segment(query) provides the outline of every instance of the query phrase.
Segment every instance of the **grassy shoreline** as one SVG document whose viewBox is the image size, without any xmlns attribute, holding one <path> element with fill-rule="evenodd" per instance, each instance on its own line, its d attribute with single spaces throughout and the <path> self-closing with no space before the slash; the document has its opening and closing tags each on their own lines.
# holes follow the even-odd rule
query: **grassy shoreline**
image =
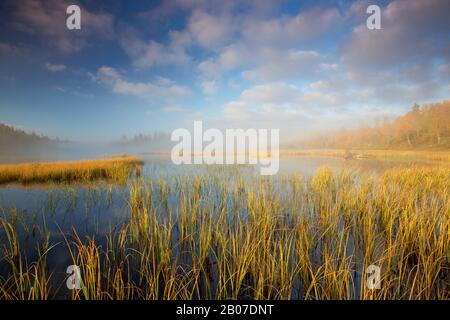
<svg viewBox="0 0 450 320">
<path fill-rule="evenodd" d="M 57 162 L 26 163 L 16 164 L 0 164 L 0 185 L 14 183 L 26 184 L 41 183 L 59 183 L 82 182 L 87 182 L 102 179 L 117 181 L 125 181 L 130 175 L 135 170 L 142 164 L 142 160 L 136 157 L 128 156 L 115 157 L 96 160 L 69 161 Z"/>
<path fill-rule="evenodd" d="M 450 151 L 446 150 L 403 150 L 381 149 L 352 149 L 348 150 L 340 149 L 315 149 L 295 150 L 285 149 L 280 151 L 280 156 L 318 156 L 342 158 L 350 157 L 355 159 L 372 158 L 380 160 L 387 160 L 391 159 L 400 160 L 417 160 L 446 162 L 450 162 Z"/>
<path fill-rule="evenodd" d="M 388 159 L 411 160 L 422 160 L 446 162 L 450 162 L 450 150 L 437 150 L 433 149 L 427 150 L 393 149 L 351 149 L 347 150 L 341 149 L 280 149 L 279 153 L 280 157 L 309 156 L 331 157 L 338 158 L 345 158 L 350 154 L 355 159 L 373 158 L 379 160 Z M 147 153 L 156 156 L 168 157 L 171 155 L 170 151 L 155 151 Z M 257 152 L 251 155 L 258 156 Z"/>
</svg>

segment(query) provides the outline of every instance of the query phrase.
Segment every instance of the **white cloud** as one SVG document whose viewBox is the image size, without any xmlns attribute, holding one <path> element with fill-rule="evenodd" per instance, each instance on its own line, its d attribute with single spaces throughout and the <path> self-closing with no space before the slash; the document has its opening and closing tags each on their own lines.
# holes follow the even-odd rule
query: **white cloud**
<svg viewBox="0 0 450 320">
<path fill-rule="evenodd" d="M 168 78 L 159 76 L 156 79 L 156 80 L 159 85 L 166 86 L 175 84 L 175 81 L 172 80 Z"/>
<path fill-rule="evenodd" d="M 255 55 L 257 54 L 251 52 L 249 47 L 245 44 L 240 42 L 236 42 L 225 47 L 213 58 L 209 58 L 199 63 L 197 67 L 201 74 L 209 78 L 217 78 L 221 77 L 223 73 L 237 68 L 242 67 L 252 62 L 255 62 Z"/>
<path fill-rule="evenodd" d="M 188 23 L 188 29 L 196 41 L 202 46 L 206 48 L 214 48 L 223 45 L 229 41 L 233 34 L 235 26 L 230 15 L 229 14 L 213 15 L 202 10 L 195 10 L 190 17 Z"/>
<path fill-rule="evenodd" d="M 243 91 L 240 98 L 243 102 L 244 101 L 249 104 L 257 103 L 266 104 L 283 104 L 287 102 L 291 102 L 299 94 L 299 90 L 296 86 L 284 83 L 266 83 L 268 84 L 257 85 Z"/>
<path fill-rule="evenodd" d="M 285 83 L 266 83 L 248 88 L 242 92 L 238 99 L 226 103 L 223 107 L 224 116 L 228 119 L 237 120 L 243 120 L 251 118 L 256 126 L 256 120 L 270 122 L 270 119 L 274 120 L 274 116 L 278 117 L 279 115 L 295 113 L 297 108 L 297 102 L 301 96 L 301 90 L 295 86 Z"/>
<path fill-rule="evenodd" d="M 283 81 L 291 79 L 308 79 L 314 76 L 317 72 L 321 71 L 318 65 L 325 59 L 319 52 L 315 51 L 293 50 L 281 50 L 267 49 L 261 52 L 261 61 L 258 67 L 252 70 L 244 71 L 242 74 L 244 78 L 256 80 Z"/>
<path fill-rule="evenodd" d="M 93 80 L 112 89 L 114 93 L 129 95 L 151 99 L 169 101 L 190 95 L 191 91 L 187 88 L 183 86 L 173 84 L 169 85 L 161 86 L 157 84 L 146 82 L 133 82 L 125 80 L 119 72 L 113 68 L 106 66 L 101 66 L 98 70 L 96 74 L 91 76 Z"/>
<path fill-rule="evenodd" d="M 424 63 L 435 57 L 443 54 L 443 49 L 434 40 L 437 36 L 447 35 L 450 28 L 450 19 L 448 19 L 448 13 L 450 9 L 450 2 L 446 0 L 406 1 L 395 0 L 390 3 L 382 10 L 381 21 L 382 30 L 370 30 L 365 26 L 365 22 L 354 28 L 352 35 L 342 46 L 342 59 L 350 69 L 376 71 L 382 68 L 390 68 L 404 65 L 410 63 Z"/>
<path fill-rule="evenodd" d="M 93 37 L 111 39 L 114 34 L 114 18 L 111 14 L 105 13 L 94 13 L 81 6 L 82 18 L 82 29 L 76 32 L 72 32 L 66 28 L 64 19 L 67 6 L 72 4 L 67 1 L 51 0 L 24 0 L 19 2 L 12 8 L 13 26 L 16 30 L 35 35 L 46 42 L 50 46 L 55 48 L 61 52 L 66 53 L 76 52 L 88 44 Z"/>
<path fill-rule="evenodd" d="M 326 8 L 314 7 L 314 8 L 302 11 L 296 15 L 284 15 L 271 19 L 251 13 L 238 17 L 228 18 L 228 26 L 229 32 L 222 39 L 221 46 L 211 45 L 205 47 L 214 47 L 215 54 L 205 59 L 198 64 L 198 69 L 202 75 L 211 78 L 217 78 L 230 71 L 240 68 L 248 68 L 242 75 L 249 79 L 259 79 L 267 81 L 285 80 L 284 76 L 293 77 L 298 77 L 298 71 L 310 75 L 313 69 L 317 67 L 320 58 L 316 51 L 310 50 L 296 49 L 303 44 L 305 39 L 310 39 L 328 30 L 334 24 L 343 20 L 336 8 Z M 204 33 L 212 32 L 210 28 L 205 28 Z M 329 63 L 328 67 L 332 67 L 335 63 Z M 231 40 L 229 39 L 232 34 L 236 34 Z"/>
<path fill-rule="evenodd" d="M 242 101 L 236 100 L 238 101 L 233 101 L 229 102 L 223 107 L 223 111 L 224 115 L 228 118 L 240 120 L 243 120 L 248 118 L 247 109 L 247 104 L 243 101 Z"/>
<path fill-rule="evenodd" d="M 339 67 L 339 65 L 335 63 L 322 63 L 318 65 L 321 70 L 328 71 L 337 71 Z"/>
<path fill-rule="evenodd" d="M 207 77 L 212 78 L 219 78 L 222 74 L 223 70 L 221 66 L 216 62 L 211 59 L 207 59 L 199 63 L 197 67 L 201 74 Z"/>
<path fill-rule="evenodd" d="M 45 66 L 46 69 L 52 72 L 59 72 L 63 71 L 67 69 L 66 65 L 60 64 L 52 64 L 47 62 L 44 66 Z"/>
<path fill-rule="evenodd" d="M 181 65 L 190 63 L 191 58 L 186 51 L 186 47 L 190 45 L 191 41 L 189 34 L 177 31 L 171 31 L 169 34 L 168 44 L 163 44 L 153 40 L 145 41 L 140 38 L 136 30 L 129 28 L 120 36 L 120 44 L 122 47 L 132 60 L 134 65 L 139 68 L 147 68 L 159 65 Z"/>
<path fill-rule="evenodd" d="M 382 10 L 382 30 L 369 30 L 365 27 L 366 9 L 371 0 L 359 0 L 350 4 L 340 3 L 339 8 L 314 7 L 303 9 L 296 14 L 286 14 L 276 2 L 260 4 L 261 0 L 252 2 L 191 0 L 171 0 L 163 2 L 156 10 L 141 15 L 141 19 L 150 19 L 165 22 L 156 32 L 124 27 L 117 39 L 133 65 L 137 69 L 154 68 L 163 75 L 157 78 L 152 72 L 150 80 L 132 81 L 125 71 L 103 66 L 91 78 L 118 94 L 129 95 L 162 102 L 161 112 L 180 112 L 185 110 L 176 100 L 191 94 L 189 89 L 168 78 L 164 72 L 167 66 L 177 66 L 169 70 L 170 77 L 185 76 L 192 72 L 192 82 L 198 85 L 210 104 L 220 103 L 225 118 L 255 124 L 295 125 L 310 127 L 335 119 L 336 126 L 362 119 L 364 115 L 375 115 L 388 108 L 392 114 L 403 112 L 414 103 L 448 94 L 450 46 L 448 39 L 450 3 L 446 0 L 428 0 L 390 1 Z M 88 44 L 96 36 L 109 38 L 114 35 L 114 17 L 108 14 L 87 12 L 87 25 L 89 30 L 77 35 L 68 33 L 62 28 L 56 28 L 57 11 L 65 8 L 55 1 L 24 0 L 27 6 L 17 5 L 13 27 L 52 42 L 54 47 L 63 52 L 73 52 Z M 229 96 L 240 92 L 236 98 L 225 101 L 209 97 L 218 93 L 218 83 L 230 91 L 222 96 Z M 16 53 L 17 47 L 0 42 L 0 53 Z M 53 72 L 65 70 L 65 65 L 47 63 L 44 67 Z M 166 21 L 181 17 L 187 17 L 170 24 Z M 149 38 L 147 34 L 158 34 L 158 38 Z M 147 74 L 139 70 L 141 77 Z M 170 29 L 175 25 L 178 30 Z M 339 33 L 339 38 L 332 38 Z"/>
<path fill-rule="evenodd" d="M 202 82 L 200 85 L 204 94 L 207 95 L 215 95 L 217 91 L 217 85 L 215 81 L 204 81 L 206 82 Z"/>
<path fill-rule="evenodd" d="M 341 20 L 341 16 L 336 8 L 330 8 L 314 7 L 310 9 L 300 11 L 296 16 L 284 15 L 280 18 L 270 19 L 262 19 L 250 17 L 243 22 L 243 36 L 248 42 L 260 45 L 266 45 L 270 46 L 279 45 L 289 45 L 298 44 L 305 40 L 317 36 L 325 31 L 333 25 Z"/>
<path fill-rule="evenodd" d="M 305 39 L 310 39 L 328 30 L 343 19 L 336 8 L 328 8 L 316 7 L 301 11 L 296 15 L 284 15 L 271 19 L 266 18 L 268 12 L 253 9 L 260 7 L 274 9 L 274 5 L 260 5 L 260 1 L 256 3 L 230 3 L 226 5 L 215 6 L 203 1 L 183 2 L 173 1 L 167 4 L 157 7 L 155 12 L 161 12 L 165 15 L 171 15 L 175 9 L 190 10 L 186 28 L 180 31 L 170 30 L 167 43 L 163 43 L 152 40 L 144 41 L 138 36 L 136 31 L 126 32 L 121 36 L 121 45 L 131 58 L 135 66 L 143 68 L 159 65 L 186 65 L 192 60 L 187 50 L 196 44 L 212 53 L 196 64 L 198 69 L 203 77 L 217 79 L 227 72 L 238 68 L 255 66 L 255 70 L 249 70 L 247 77 L 257 77 L 261 76 L 266 80 L 277 80 L 291 70 L 290 65 L 294 63 L 298 66 L 302 61 L 295 61 L 308 58 L 299 56 L 306 51 L 291 48 L 302 44 Z M 284 62 L 282 49 L 278 55 L 273 52 L 286 47 L 291 47 L 289 57 L 292 61 Z M 235 14 L 232 8 L 244 5 L 249 11 L 239 15 Z M 268 61 L 277 63 L 271 68 L 267 66 Z M 155 16 L 153 12 L 149 12 L 144 15 Z M 307 67 L 309 61 L 305 61 L 304 67 Z M 270 72 L 274 72 L 275 77 L 271 77 Z"/>
<path fill-rule="evenodd" d="M 181 4 L 162 6 L 157 10 L 173 10 L 173 7 L 180 6 L 187 8 L 195 8 L 189 16 L 185 30 L 169 30 L 167 44 L 153 40 L 144 41 L 139 35 L 137 31 L 131 28 L 127 28 L 122 34 L 120 38 L 120 43 L 122 47 L 132 60 L 134 65 L 141 68 L 147 68 L 159 65 L 187 65 L 192 59 L 187 50 L 195 44 L 207 49 L 220 50 L 225 45 L 232 41 L 236 28 L 232 15 L 225 10 L 217 14 L 213 14 L 204 10 L 200 4 L 187 5 L 185 2 Z M 212 74 L 216 72 L 211 70 L 216 62 L 204 60 L 204 64 L 200 63 L 199 67 L 204 68 L 206 73 Z M 230 63 L 233 58 L 237 62 L 237 57 L 231 57 L 226 51 L 222 59 L 225 66 Z M 147 12 L 145 16 L 153 16 L 153 13 Z M 222 67 L 217 67 L 218 71 Z"/>
<path fill-rule="evenodd" d="M 312 82 L 307 87 L 301 88 L 285 82 L 272 82 L 253 86 L 244 90 L 237 99 L 225 103 L 222 109 L 224 121 L 231 121 L 236 125 L 246 127 L 250 122 L 252 126 L 264 126 L 284 128 L 290 127 L 293 131 L 312 131 L 325 128 L 336 129 L 345 126 L 353 127 L 365 122 L 379 120 L 384 116 L 398 115 L 406 111 L 413 104 L 408 99 L 405 103 L 405 97 L 414 101 L 422 101 L 428 97 L 436 90 L 433 83 L 419 85 L 391 84 L 380 88 L 374 87 L 356 87 L 349 79 L 341 78 L 331 80 L 325 79 Z"/>
</svg>

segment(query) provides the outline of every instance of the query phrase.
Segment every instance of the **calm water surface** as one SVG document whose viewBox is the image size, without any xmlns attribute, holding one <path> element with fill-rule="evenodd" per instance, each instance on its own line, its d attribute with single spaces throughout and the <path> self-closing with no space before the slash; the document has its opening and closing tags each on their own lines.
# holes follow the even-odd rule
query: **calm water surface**
<svg viewBox="0 0 450 320">
<path fill-rule="evenodd" d="M 95 238 L 97 243 L 106 244 L 106 235 L 118 228 L 129 219 L 128 201 L 129 197 L 129 185 L 112 185 L 105 182 L 98 182 L 90 185 L 39 185 L 26 187 L 17 185 L 0 186 L 0 216 L 16 224 L 21 245 L 26 251 L 29 259 L 36 258 L 36 246 L 40 243 L 42 234 L 48 234 L 52 243 L 58 244 L 50 251 L 48 258 L 48 265 L 51 270 L 56 270 L 53 277 L 60 282 L 64 280 L 66 267 L 71 264 L 71 258 L 65 245 L 66 235 L 76 230 L 81 239 L 86 236 Z M 171 181 L 180 176 L 188 176 L 207 175 L 213 172 L 217 180 L 209 182 L 214 184 L 224 180 L 231 181 L 241 178 L 250 179 L 259 174 L 259 170 L 256 166 L 227 167 L 220 170 L 213 166 L 197 165 L 174 166 L 167 156 L 146 156 L 141 176 L 156 183 L 161 180 Z M 422 165 L 429 165 L 422 162 L 409 162 L 381 161 L 373 159 L 355 160 L 348 160 L 326 157 L 281 157 L 279 175 L 299 174 L 303 176 L 310 176 L 321 167 L 329 167 L 337 171 L 345 169 L 353 170 L 358 174 L 379 174 L 389 168 Z M 6 242 L 4 230 L 0 229 L 0 249 Z M 7 272 L 3 261 L 0 257 L 0 274 Z"/>
<path fill-rule="evenodd" d="M 112 185 L 105 182 L 98 182 L 88 185 L 39 185 L 31 186 L 9 185 L 0 187 L 0 212 L 3 216 L 16 215 L 17 219 L 36 224 L 44 224 L 48 231 L 53 232 L 75 228 L 89 233 L 93 232 L 100 234 L 107 232 L 113 227 L 126 220 L 128 216 L 127 201 L 129 194 L 128 185 Z M 368 174 L 377 174 L 394 167 L 403 167 L 430 164 L 423 162 L 409 162 L 381 161 L 373 159 L 355 160 L 349 160 L 327 157 L 281 157 L 280 162 L 280 169 L 278 175 L 299 174 L 303 176 L 312 176 L 320 167 L 328 167 L 337 171 L 342 170 L 353 170 L 357 173 Z M 173 165 L 169 158 L 165 156 L 146 156 L 142 172 L 144 178 L 158 182 L 162 178 L 170 181 L 173 177 L 189 175 L 206 175 L 211 172 L 211 166 L 203 165 Z M 259 175 L 259 169 L 255 166 L 248 165 L 241 169 L 225 166 L 224 170 L 213 171 L 214 175 L 222 179 L 228 180 L 242 176 L 249 178 Z"/>
</svg>

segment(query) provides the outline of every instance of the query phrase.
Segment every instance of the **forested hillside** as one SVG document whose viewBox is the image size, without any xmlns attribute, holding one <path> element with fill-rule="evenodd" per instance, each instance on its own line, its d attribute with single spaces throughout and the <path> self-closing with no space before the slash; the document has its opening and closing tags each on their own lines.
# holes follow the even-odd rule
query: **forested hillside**
<svg viewBox="0 0 450 320">
<path fill-rule="evenodd" d="M 386 119 L 380 124 L 374 127 L 370 127 L 366 125 L 354 130 L 347 130 L 343 129 L 338 132 L 331 134 L 327 134 L 311 140 L 301 142 L 300 146 L 306 148 L 341 148 L 345 149 L 352 148 L 400 148 L 404 149 L 423 148 L 440 148 L 445 149 L 450 148 L 450 99 L 442 102 L 422 106 L 414 105 L 410 111 L 404 115 L 397 118 L 393 121 L 389 121 Z"/>
</svg>

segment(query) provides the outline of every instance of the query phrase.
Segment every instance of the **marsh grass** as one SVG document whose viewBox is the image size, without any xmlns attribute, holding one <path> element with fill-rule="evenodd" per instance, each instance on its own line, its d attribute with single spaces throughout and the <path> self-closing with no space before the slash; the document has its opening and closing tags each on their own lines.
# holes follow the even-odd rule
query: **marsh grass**
<svg viewBox="0 0 450 320">
<path fill-rule="evenodd" d="M 282 175 L 278 177 L 225 178 L 217 168 L 202 175 L 164 177 L 152 179 L 134 178 L 129 184 L 128 205 L 130 216 L 127 222 L 114 228 L 105 237 L 80 237 L 74 229 L 66 237 L 65 245 L 74 264 L 80 266 L 83 282 L 82 289 L 71 293 L 71 299 L 449 299 L 450 267 L 450 168 L 417 168 L 391 169 L 379 176 L 366 175 L 350 171 L 335 172 L 327 168 L 320 169 L 314 176 Z M 37 256 L 37 260 L 29 264 L 22 255 L 14 224 L 3 219 L 0 236 L 4 258 L 11 270 L 8 278 L 0 278 L 1 299 L 47 298 L 54 295 L 49 284 L 49 271 L 44 258 L 53 245 L 48 242 Z M 381 267 L 381 290 L 368 289 L 365 284 L 367 267 L 372 264 Z"/>
<path fill-rule="evenodd" d="M 17 183 L 24 184 L 39 183 L 39 184 L 52 182 L 57 183 L 84 182 L 88 182 L 103 179 L 119 182 L 123 182 L 127 180 L 133 172 L 139 172 L 142 161 L 136 157 L 126 156 L 110 158 L 99 160 L 86 160 L 71 162 L 26 163 L 22 164 L 0 164 L 0 184 Z"/>
<path fill-rule="evenodd" d="M 0 218 L 1 229 L 6 241 L 1 247 L 2 257 L 1 262 L 5 262 L 8 270 L 8 278 L 0 277 L 0 298 L 8 300 L 41 300 L 49 298 L 49 283 L 51 276 L 47 274 L 46 261 L 48 252 L 54 247 L 49 242 L 49 235 L 47 234 L 41 245 L 36 248 L 37 254 L 37 259 L 30 263 L 27 257 L 21 247 L 18 238 L 15 225 L 8 222 Z"/>
</svg>

